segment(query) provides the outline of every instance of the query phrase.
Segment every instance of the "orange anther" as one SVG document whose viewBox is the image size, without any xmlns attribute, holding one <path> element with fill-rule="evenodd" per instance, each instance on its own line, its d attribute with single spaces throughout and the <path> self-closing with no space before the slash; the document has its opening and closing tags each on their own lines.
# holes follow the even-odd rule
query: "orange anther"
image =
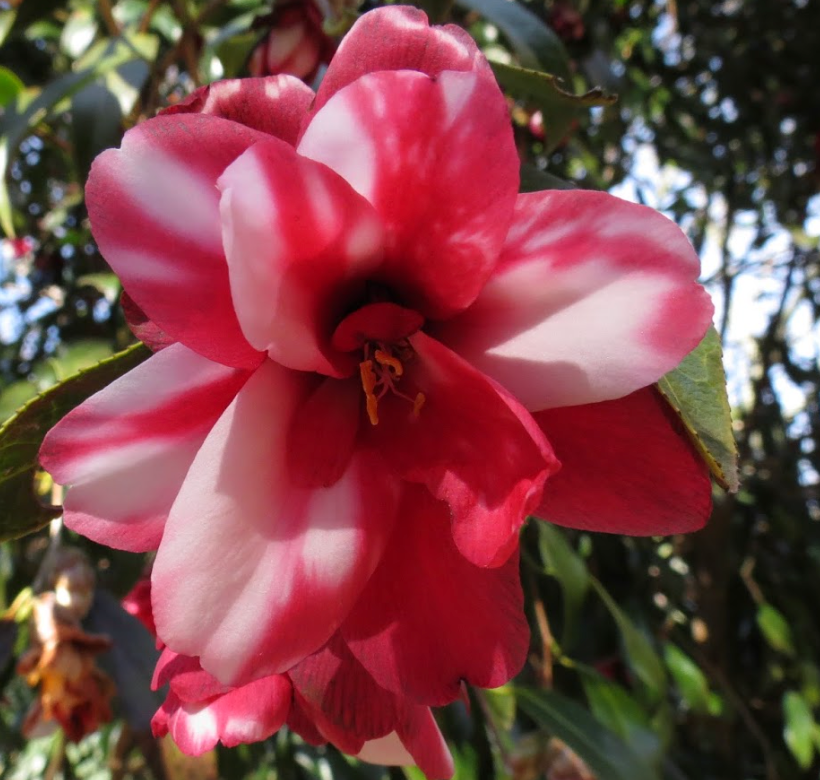
<svg viewBox="0 0 820 780">
<path fill-rule="evenodd" d="M 403 372 L 403 365 L 399 359 L 381 350 L 377 349 L 374 356 L 376 361 L 381 365 L 391 368 L 394 372 L 396 377 L 402 376 Z"/>
<path fill-rule="evenodd" d="M 375 426 L 379 423 L 378 412 L 378 399 L 373 395 L 366 395 L 366 407 L 370 423 Z"/>
<path fill-rule="evenodd" d="M 426 400 L 425 396 L 422 392 L 418 392 L 415 398 L 413 405 L 413 412 L 414 416 L 418 417 L 423 406 Z"/>
<path fill-rule="evenodd" d="M 374 392 L 378 382 L 378 378 L 372 360 L 365 360 L 360 363 L 360 373 L 361 381 L 366 397 L 366 406 L 369 419 L 372 425 L 377 425 L 379 421 L 377 412 L 378 400 Z"/>
<path fill-rule="evenodd" d="M 360 363 L 360 375 L 362 384 L 365 394 L 369 397 L 373 395 L 378 380 L 374 368 L 372 360 L 365 360 Z"/>
</svg>

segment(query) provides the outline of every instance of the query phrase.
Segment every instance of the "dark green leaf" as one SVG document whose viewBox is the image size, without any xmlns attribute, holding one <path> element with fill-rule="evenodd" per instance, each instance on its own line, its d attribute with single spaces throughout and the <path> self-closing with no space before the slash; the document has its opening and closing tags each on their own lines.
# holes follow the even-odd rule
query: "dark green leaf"
<svg viewBox="0 0 820 780">
<path fill-rule="evenodd" d="M 592 107 L 610 105 L 617 100 L 617 96 L 609 95 L 597 88 L 580 95 L 575 95 L 561 88 L 557 77 L 551 74 L 492 61 L 491 66 L 502 88 L 515 98 L 537 105 L 543 114 L 544 131 L 546 136 L 545 145 L 548 150 L 555 148 L 566 136 L 575 121 Z"/>
<path fill-rule="evenodd" d="M 556 176 L 546 171 L 543 171 L 530 164 L 522 164 L 520 171 L 520 191 L 525 193 L 553 189 L 574 189 L 575 185 Z"/>
<path fill-rule="evenodd" d="M 82 182 L 86 180 L 93 160 L 103 150 L 119 145 L 122 135 L 122 115 L 119 101 L 105 85 L 99 82 L 94 82 L 80 90 L 72 97 L 71 106 L 72 123 L 71 130 L 75 158 Z"/>
<path fill-rule="evenodd" d="M 783 695 L 782 706 L 784 717 L 784 724 L 783 737 L 788 747 L 801 769 L 806 770 L 812 765 L 814 757 L 814 737 L 816 726 L 811 710 L 801 695 L 795 691 L 788 691 Z"/>
<path fill-rule="evenodd" d="M 737 459 L 738 455 L 732 429 L 732 422 L 726 387 L 726 380 L 722 360 L 722 350 L 719 336 L 715 328 L 710 328 L 700 345 L 684 359 L 680 366 L 662 377 L 656 386 L 679 416 L 691 437 L 719 484 L 732 492 L 736 492 L 739 486 Z"/>
<path fill-rule="evenodd" d="M 259 41 L 259 33 L 250 31 L 229 38 L 222 42 L 216 49 L 216 53 L 222 65 L 224 72 L 224 78 L 235 78 L 241 74 L 253 49 Z"/>
<path fill-rule="evenodd" d="M 539 546 L 542 560 L 549 575 L 558 579 L 561 585 L 565 602 L 562 644 L 567 645 L 571 640 L 573 626 L 578 616 L 590 584 L 589 575 L 586 564 L 570 544 L 562 530 L 546 522 L 536 521 L 539 534 Z"/>
<path fill-rule="evenodd" d="M 89 632 L 108 635 L 113 641 L 112 648 L 101 657 L 102 665 L 115 682 L 117 690 L 117 702 L 123 716 L 135 730 L 150 730 L 151 719 L 163 700 L 163 694 L 150 690 L 154 667 L 159 656 L 154 639 L 140 621 L 125 610 L 117 599 L 105 590 L 97 588 L 91 610 L 83 622 Z"/>
<path fill-rule="evenodd" d="M 556 34 L 538 17 L 520 4 L 506 0 L 458 0 L 459 5 L 479 13 L 498 28 L 504 34 L 524 67 L 536 70 L 544 70 L 569 81 L 570 73 L 566 49 Z"/>
<path fill-rule="evenodd" d="M 540 726 L 561 739 L 583 759 L 600 780 L 658 780 L 659 775 L 656 769 L 611 731 L 602 726 L 589 712 L 577 703 L 554 692 L 545 690 L 537 691 L 525 688 L 516 688 L 520 708 Z"/>
<path fill-rule="evenodd" d="M 17 100 L 9 104 L 5 113 L 0 120 L 0 227 L 9 235 L 14 235 L 12 212 L 5 180 L 10 158 L 28 131 L 46 117 L 60 102 L 67 99 L 99 77 L 126 63 L 142 56 L 139 50 L 146 36 L 134 36 L 133 40 L 120 39 L 112 41 L 102 41 L 85 55 L 86 65 L 76 72 L 65 74 L 51 82 L 33 99 L 29 100 L 25 92 L 19 94 Z"/>
<path fill-rule="evenodd" d="M 593 669 L 578 665 L 573 666 L 579 673 L 585 694 L 592 713 L 600 723 L 618 735 L 649 763 L 656 766 L 661 759 L 662 747 L 659 738 L 652 730 L 649 716 L 637 701 L 621 686 L 603 676 Z"/>
<path fill-rule="evenodd" d="M 0 674 L 2 674 L 13 657 L 18 633 L 18 625 L 14 620 L 8 619 L 0 619 Z"/>
<path fill-rule="evenodd" d="M 663 664 L 650 639 L 638 629 L 616 603 L 598 580 L 591 576 L 590 582 L 617 623 L 623 640 L 625 653 L 630 667 L 645 686 L 650 699 L 656 703 L 664 696 L 666 688 L 666 675 Z"/>
<path fill-rule="evenodd" d="M 30 25 L 45 17 L 64 3 L 64 0 L 36 0 L 36 2 L 29 0 L 23 0 L 20 2 L 16 3 L 16 12 L 12 20 L 9 28 L 7 34 L 18 33 L 24 30 Z"/>
<path fill-rule="evenodd" d="M 4 507 L 0 520 L 0 540 L 15 538 L 38 529 L 60 513 L 59 508 L 42 506 L 34 493 L 33 484 L 39 448 L 46 433 L 66 414 L 87 398 L 147 358 L 151 352 L 139 343 L 49 389 L 29 402 L 0 427 L 0 506 Z"/>
</svg>

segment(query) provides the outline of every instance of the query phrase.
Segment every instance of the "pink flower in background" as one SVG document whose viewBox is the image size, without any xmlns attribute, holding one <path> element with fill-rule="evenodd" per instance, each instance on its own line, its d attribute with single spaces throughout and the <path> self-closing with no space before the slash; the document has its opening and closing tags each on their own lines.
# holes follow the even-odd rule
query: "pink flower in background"
<svg viewBox="0 0 820 780">
<path fill-rule="evenodd" d="M 291 0 L 291 2 L 278 3 L 275 12 L 259 20 L 253 26 L 270 28 L 252 52 L 248 64 L 248 70 L 251 76 L 258 77 L 285 74 L 291 74 L 311 84 L 320 67 L 329 63 L 336 48 L 335 41 L 324 32 L 322 14 L 312 0 Z"/>
<path fill-rule="evenodd" d="M 622 533 L 661 534 L 698 529 L 709 515 L 711 485 L 705 468 L 651 385 L 696 346 L 711 321 L 712 305 L 697 282 L 698 258 L 678 227 L 655 211 L 601 193 L 576 190 L 518 194 L 518 161 L 505 101 L 483 56 L 460 27 L 431 27 L 418 10 L 392 6 L 364 15 L 345 38 L 316 93 L 291 76 L 216 83 L 126 133 L 121 149 L 107 151 L 95 161 L 86 191 L 94 236 L 131 299 L 162 339 L 163 350 L 70 413 L 45 439 L 40 460 L 58 482 L 71 485 L 64 504 L 66 525 L 103 544 L 134 551 L 156 550 L 152 598 L 158 635 L 174 653 L 193 657 L 227 691 L 206 702 L 214 732 L 230 740 L 217 712 L 234 692 L 286 674 L 306 715 L 324 737 L 352 754 L 393 733 L 415 757 L 409 732 L 431 733 L 428 707 L 456 700 L 463 681 L 488 688 L 516 675 L 527 655 L 528 633 L 518 575 L 518 532 L 528 513 L 574 527 Z M 191 713 L 172 701 L 162 718 L 173 734 Z M 272 704 L 259 731 L 269 730 L 282 714 Z M 428 727 L 406 718 L 423 710 Z"/>
</svg>

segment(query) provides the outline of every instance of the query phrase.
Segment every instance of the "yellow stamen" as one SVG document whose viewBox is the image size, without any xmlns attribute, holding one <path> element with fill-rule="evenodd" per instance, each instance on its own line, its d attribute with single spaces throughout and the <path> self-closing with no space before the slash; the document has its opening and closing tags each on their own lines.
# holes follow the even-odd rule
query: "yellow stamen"
<svg viewBox="0 0 820 780">
<path fill-rule="evenodd" d="M 413 405 L 413 412 L 414 416 L 418 417 L 423 406 L 426 400 L 425 396 L 422 392 L 418 392 L 415 398 Z"/>
<path fill-rule="evenodd" d="M 360 374 L 362 386 L 365 392 L 368 417 L 372 425 L 377 425 L 379 421 L 377 409 L 378 405 L 378 400 L 374 393 L 378 380 L 372 360 L 365 360 L 360 363 Z"/>
<path fill-rule="evenodd" d="M 387 366 L 392 369 L 396 377 L 402 376 L 403 372 L 403 365 L 399 359 L 381 350 L 377 349 L 374 356 L 376 361 L 382 366 Z"/>
</svg>

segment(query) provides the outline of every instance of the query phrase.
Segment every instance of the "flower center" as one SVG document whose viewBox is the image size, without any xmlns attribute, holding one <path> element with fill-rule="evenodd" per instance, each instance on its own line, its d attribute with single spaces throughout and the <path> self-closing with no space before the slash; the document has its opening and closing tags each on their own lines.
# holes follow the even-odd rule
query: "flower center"
<svg viewBox="0 0 820 780">
<path fill-rule="evenodd" d="M 364 347 L 364 359 L 359 365 L 362 386 L 365 392 L 367 413 L 371 424 L 375 426 L 379 423 L 378 404 L 388 391 L 412 404 L 414 416 L 418 416 L 425 401 L 424 393 L 418 392 L 413 399 L 396 388 L 404 372 L 404 364 L 413 358 L 414 352 L 406 338 L 395 344 L 389 345 L 382 342 L 365 342 Z"/>
</svg>

